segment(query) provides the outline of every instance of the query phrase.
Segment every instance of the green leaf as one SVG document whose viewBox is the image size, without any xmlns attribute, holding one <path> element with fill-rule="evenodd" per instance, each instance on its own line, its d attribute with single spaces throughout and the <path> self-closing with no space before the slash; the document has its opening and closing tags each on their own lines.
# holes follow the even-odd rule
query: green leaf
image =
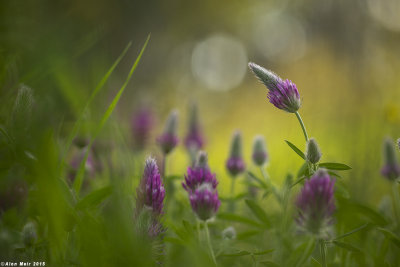
<svg viewBox="0 0 400 267">
<path fill-rule="evenodd" d="M 305 180 L 305 179 L 308 177 L 304 176 L 300 178 L 295 181 L 291 186 L 291 188 Z"/>
<path fill-rule="evenodd" d="M 362 252 L 359 248 L 355 247 L 352 245 L 348 243 L 337 241 L 332 241 L 332 243 L 339 247 L 343 248 L 349 251 L 356 253 L 362 253 Z"/>
<path fill-rule="evenodd" d="M 270 250 L 266 250 L 258 252 L 254 252 L 251 254 L 256 255 L 265 255 L 270 253 L 274 251 L 276 249 L 268 249 Z"/>
<path fill-rule="evenodd" d="M 255 235 L 257 235 L 261 233 L 261 231 L 257 230 L 252 230 L 243 232 L 237 234 L 237 238 L 238 240 L 242 240 L 246 239 Z"/>
<path fill-rule="evenodd" d="M 306 160 L 306 157 L 304 153 L 292 143 L 286 140 L 285 141 L 293 151 L 303 159 Z"/>
<path fill-rule="evenodd" d="M 388 230 L 384 228 L 377 228 L 377 230 L 384 234 L 387 239 L 389 240 L 398 247 L 400 247 L 400 238 L 395 234 L 389 230 Z"/>
<path fill-rule="evenodd" d="M 351 167 L 345 164 L 339 163 L 325 162 L 327 163 L 320 163 L 319 166 L 320 167 L 332 170 L 348 170 L 352 169 Z"/>
<path fill-rule="evenodd" d="M 270 221 L 267 214 L 265 212 L 255 201 L 248 199 L 246 199 L 245 202 L 252 212 L 262 223 L 268 227 L 271 225 Z"/>
<path fill-rule="evenodd" d="M 304 162 L 300 168 L 297 173 L 297 178 L 304 176 L 307 176 L 309 168 L 308 167 L 308 163 L 306 162 Z"/>
<path fill-rule="evenodd" d="M 332 176 L 339 177 L 337 178 L 342 178 L 340 175 L 335 172 L 329 170 L 327 171 L 329 175 L 330 174 Z"/>
<path fill-rule="evenodd" d="M 138 56 L 133 64 L 127 77 L 124 83 L 111 103 L 107 109 L 100 122 L 86 150 L 85 156 L 80 165 L 74 182 L 73 187 L 78 195 L 80 191 L 84 176 L 86 162 L 88 158 L 89 152 L 94 141 L 108 120 L 116 106 L 118 102 L 129 82 L 141 58 L 148 43 L 150 36 L 149 34 Z"/>
<path fill-rule="evenodd" d="M 315 248 L 316 243 L 314 239 L 315 238 L 310 238 L 308 241 L 303 243 L 294 250 L 291 254 L 291 256 L 289 260 L 289 264 L 286 266 L 301 266 L 308 260 Z"/>
<path fill-rule="evenodd" d="M 248 251 L 243 250 L 233 253 L 227 254 L 223 254 L 219 256 L 228 257 L 238 257 L 243 256 L 250 255 L 252 254 Z"/>
<path fill-rule="evenodd" d="M 351 231 L 336 237 L 336 238 L 333 239 L 333 241 L 335 241 L 348 236 L 353 234 L 357 232 L 362 230 L 368 226 L 370 225 L 367 223 Z"/>
<path fill-rule="evenodd" d="M 222 212 L 218 214 L 218 218 L 224 220 L 238 222 L 250 225 L 261 228 L 265 228 L 266 227 L 262 224 L 258 223 L 258 222 L 253 220 L 246 217 L 231 213 Z"/>
<path fill-rule="evenodd" d="M 101 188 L 92 192 L 87 195 L 77 203 L 76 208 L 76 209 L 80 210 L 85 208 L 89 208 L 95 206 L 99 204 L 112 194 L 112 186 L 107 186 L 102 188 Z"/>
<path fill-rule="evenodd" d="M 266 188 L 268 187 L 265 181 L 256 176 L 255 174 L 249 171 L 247 173 L 248 177 L 256 181 L 260 184 L 262 188 Z"/>
</svg>

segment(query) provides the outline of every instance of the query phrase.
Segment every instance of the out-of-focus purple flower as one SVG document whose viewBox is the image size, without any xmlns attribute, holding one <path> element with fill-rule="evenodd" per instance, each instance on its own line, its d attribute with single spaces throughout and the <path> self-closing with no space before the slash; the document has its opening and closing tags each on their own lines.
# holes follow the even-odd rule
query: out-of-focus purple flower
<svg viewBox="0 0 400 267">
<path fill-rule="evenodd" d="M 6 185 L 4 189 L 0 190 L 0 214 L 2 212 L 1 211 L 5 211 L 11 208 L 21 206 L 25 201 L 27 197 L 29 189 L 28 190 L 28 185 L 25 180 L 20 179 L 16 180 L 10 181 L 8 185 Z"/>
<path fill-rule="evenodd" d="M 132 128 L 132 133 L 135 146 L 139 149 L 143 149 L 145 146 L 149 138 L 152 129 L 154 124 L 154 118 L 153 114 L 150 109 L 145 107 L 141 107 L 138 111 L 136 111 L 132 118 L 131 126 Z"/>
<path fill-rule="evenodd" d="M 220 201 L 218 197 L 218 192 L 214 189 L 208 183 L 204 183 L 193 192 L 189 196 L 190 201 L 192 209 L 200 220 L 206 221 L 212 218 L 217 212 L 220 205 Z"/>
<path fill-rule="evenodd" d="M 219 182 L 216 179 L 216 175 L 211 172 L 208 165 L 207 160 L 207 154 L 201 150 L 198 154 L 198 158 L 196 163 L 194 167 L 188 167 L 187 171 L 187 175 L 185 175 L 185 182 L 181 184 L 185 190 L 189 193 L 193 192 L 199 187 L 203 184 L 207 183 L 215 190 Z"/>
<path fill-rule="evenodd" d="M 87 149 L 85 146 L 84 148 L 80 149 L 73 156 L 69 164 L 69 167 L 68 176 L 67 176 L 69 184 L 73 183 L 75 179 L 81 163 L 84 159 Z M 91 149 L 88 154 L 88 156 L 87 160 L 85 164 L 85 171 L 89 176 L 89 177 L 93 178 L 97 169 L 98 169 L 99 164 L 95 161 L 95 159 L 94 155 Z M 89 184 L 87 179 L 85 179 L 83 183 L 83 188 L 87 188 Z"/>
<path fill-rule="evenodd" d="M 382 168 L 381 169 L 381 174 L 386 178 L 389 180 L 395 180 L 400 177 L 400 166 L 397 159 L 396 153 L 395 146 L 390 138 L 386 138 L 384 142 L 383 147 L 384 164 Z"/>
<path fill-rule="evenodd" d="M 253 143 L 253 149 L 252 158 L 255 165 L 260 166 L 264 165 L 267 161 L 268 160 L 268 156 L 264 139 L 263 137 L 259 135 L 260 136 L 256 136 Z"/>
<path fill-rule="evenodd" d="M 299 213 L 297 220 L 297 223 L 301 231 L 307 232 L 320 238 L 327 238 L 331 231 L 331 225 L 333 224 L 333 220 L 332 216 L 335 210 L 334 187 L 335 180 L 331 179 L 325 170 L 319 170 L 310 179 L 306 181 L 297 199 L 296 203 Z"/>
<path fill-rule="evenodd" d="M 300 96 L 298 90 L 296 86 L 292 81 L 288 80 L 282 80 L 279 76 L 272 72 L 254 63 L 250 62 L 249 65 L 250 68 L 256 76 L 269 90 L 267 95 L 270 102 L 271 103 L 278 108 L 284 110 L 288 112 L 293 113 L 297 112 L 301 105 L 301 101 Z"/>
<path fill-rule="evenodd" d="M 242 157 L 242 141 L 241 134 L 239 131 L 235 131 L 232 138 L 229 158 L 228 158 L 226 163 L 226 167 L 228 171 L 231 175 L 232 177 L 236 177 L 236 176 L 244 171 L 246 167 Z"/>
<path fill-rule="evenodd" d="M 177 111 L 172 111 L 169 116 L 166 123 L 164 131 L 157 139 L 157 142 L 160 146 L 163 153 L 166 154 L 170 153 L 176 146 L 178 143 L 177 131 L 178 115 Z"/>
<path fill-rule="evenodd" d="M 164 187 L 156 162 L 153 158 L 149 157 L 146 161 L 143 176 L 140 184 L 137 190 L 137 212 L 141 211 L 145 207 L 151 209 L 154 215 L 158 216 L 163 214 L 163 203 L 165 195 L 165 191 Z"/>
<path fill-rule="evenodd" d="M 198 115 L 197 106 L 193 104 L 190 109 L 190 115 L 188 128 L 188 132 L 185 138 L 185 145 L 188 150 L 195 150 L 195 152 L 203 148 L 204 143 L 204 139 L 201 131 L 201 127 L 199 123 Z"/>
</svg>

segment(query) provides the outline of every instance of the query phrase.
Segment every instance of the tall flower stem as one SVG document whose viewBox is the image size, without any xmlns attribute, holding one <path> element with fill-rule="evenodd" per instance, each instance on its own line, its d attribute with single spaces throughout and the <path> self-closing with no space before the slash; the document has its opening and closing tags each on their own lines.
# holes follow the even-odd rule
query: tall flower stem
<svg viewBox="0 0 400 267">
<path fill-rule="evenodd" d="M 231 185 L 230 192 L 232 199 L 234 196 L 235 184 L 236 178 L 232 178 L 231 181 L 232 179 Z"/>
<path fill-rule="evenodd" d="M 395 182 L 392 187 L 393 191 L 393 202 L 394 212 L 396 219 L 399 224 L 400 221 L 400 206 L 399 208 L 400 201 L 400 197 L 399 195 L 397 182 Z"/>
<path fill-rule="evenodd" d="M 324 240 L 322 239 L 320 239 L 319 242 L 320 253 L 321 255 L 322 267 L 327 267 L 326 256 L 326 245 Z"/>
<path fill-rule="evenodd" d="M 206 220 L 204 223 L 206 234 L 207 242 L 210 252 L 212 259 L 215 265 L 216 267 L 217 265 L 217 264 L 214 252 L 212 246 L 210 238 L 209 230 L 208 229 L 208 224 Z"/>
<path fill-rule="evenodd" d="M 274 195 L 279 202 L 281 202 L 281 198 L 276 188 L 272 183 L 270 179 L 268 174 L 264 168 L 265 167 L 260 167 L 261 172 L 263 177 L 265 180 L 267 185 L 272 191 Z"/>
<path fill-rule="evenodd" d="M 307 142 L 309 138 L 308 137 L 306 129 L 301 117 L 299 113 L 298 112 L 297 110 L 295 113 L 295 114 L 301 126 L 304 136 L 306 140 L 306 142 Z"/>
<path fill-rule="evenodd" d="M 167 158 L 167 154 L 164 154 L 162 162 L 161 177 L 164 179 L 166 179 L 166 172 Z"/>
<path fill-rule="evenodd" d="M 196 225 L 198 237 L 198 241 L 201 242 L 201 238 L 200 227 L 200 220 L 198 219 L 196 219 Z"/>
</svg>

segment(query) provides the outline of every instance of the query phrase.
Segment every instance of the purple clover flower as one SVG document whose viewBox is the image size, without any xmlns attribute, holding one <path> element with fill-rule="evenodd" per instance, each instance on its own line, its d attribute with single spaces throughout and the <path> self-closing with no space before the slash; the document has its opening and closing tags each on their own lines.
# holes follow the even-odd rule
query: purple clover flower
<svg viewBox="0 0 400 267">
<path fill-rule="evenodd" d="M 381 169 L 381 174 L 386 178 L 389 180 L 393 181 L 399 178 L 400 176 L 400 166 L 398 162 L 396 154 L 396 150 L 392 140 L 390 138 L 386 138 L 384 142 L 383 147 L 384 164 L 382 168 Z"/>
<path fill-rule="evenodd" d="M 150 109 L 145 107 L 141 107 L 133 116 L 131 123 L 132 133 L 135 146 L 139 149 L 143 149 L 147 142 L 154 124 L 154 119 L 153 114 Z"/>
<path fill-rule="evenodd" d="M 199 123 L 197 108 L 197 106 L 193 104 L 191 107 L 190 112 L 190 114 L 188 132 L 185 138 L 185 145 L 187 149 L 192 150 L 196 150 L 196 154 L 198 150 L 203 148 L 204 144 L 204 139 L 201 131 L 201 127 Z"/>
<path fill-rule="evenodd" d="M 261 82 L 269 89 L 267 97 L 268 97 L 270 103 L 271 103 L 278 108 L 286 111 L 290 113 L 294 113 L 297 112 L 301 105 L 301 101 L 299 93 L 297 88 L 295 84 L 291 81 L 287 79 L 283 80 L 277 75 L 271 71 L 267 70 L 264 68 L 254 63 L 250 62 L 249 66 L 252 71 Z"/>
<path fill-rule="evenodd" d="M 206 221 L 212 218 L 216 213 L 221 203 L 218 196 L 218 192 L 207 183 L 203 183 L 199 188 L 197 188 L 194 192 L 190 193 L 189 197 L 192 209 L 200 220 Z"/>
<path fill-rule="evenodd" d="M 164 187 L 156 162 L 153 158 L 149 157 L 146 161 L 143 176 L 140 184 L 137 190 L 137 211 L 141 211 L 144 207 L 151 208 L 152 212 L 155 216 L 159 216 L 163 214 L 163 203 L 165 196 L 165 191 Z"/>
<path fill-rule="evenodd" d="M 255 165 L 259 166 L 263 166 L 267 161 L 268 160 L 268 156 L 264 139 L 263 137 L 259 135 L 254 138 L 253 147 L 252 159 Z"/>
<path fill-rule="evenodd" d="M 168 154 L 177 146 L 178 142 L 177 131 L 178 115 L 177 111 L 172 111 L 169 116 L 166 123 L 164 131 L 157 139 L 157 142 L 160 146 L 162 151 L 165 155 Z"/>
<path fill-rule="evenodd" d="M 212 174 L 208 165 L 208 161 L 206 152 L 201 151 L 198 153 L 198 157 L 194 167 L 189 167 L 187 175 L 185 175 L 185 181 L 182 185 L 189 195 L 189 199 L 193 210 L 196 214 L 199 219 L 206 221 L 213 217 L 217 211 L 220 205 L 220 201 L 218 197 L 218 193 L 216 188 L 218 184 L 215 174 Z"/>
<path fill-rule="evenodd" d="M 235 131 L 232 138 L 230 151 L 230 155 L 226 162 L 226 167 L 229 173 L 230 173 L 232 177 L 236 177 L 236 176 L 244 171 L 246 167 L 245 163 L 242 157 L 242 141 L 241 134 L 239 131 Z"/>
<path fill-rule="evenodd" d="M 198 157 L 198 159 L 194 167 L 188 167 L 187 171 L 187 175 L 185 175 L 185 182 L 181 184 L 183 187 L 189 194 L 195 192 L 195 190 L 203 184 L 208 184 L 215 190 L 219 182 L 216 179 L 216 175 L 211 172 L 208 166 L 207 159 L 207 153 L 200 151 Z"/>
<path fill-rule="evenodd" d="M 326 238 L 330 235 L 331 229 L 331 225 L 333 224 L 333 220 L 332 216 L 335 210 L 334 187 L 335 180 L 331 179 L 325 170 L 319 170 L 308 180 L 305 183 L 297 199 L 296 203 L 299 213 L 297 220 L 297 223 L 301 231 L 306 232 L 321 238 Z"/>
</svg>

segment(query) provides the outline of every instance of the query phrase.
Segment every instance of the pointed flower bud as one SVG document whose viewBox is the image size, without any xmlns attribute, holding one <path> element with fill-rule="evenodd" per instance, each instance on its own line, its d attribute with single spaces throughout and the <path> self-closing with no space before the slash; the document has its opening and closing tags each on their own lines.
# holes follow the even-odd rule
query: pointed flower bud
<svg viewBox="0 0 400 267">
<path fill-rule="evenodd" d="M 395 147 L 392 140 L 390 138 L 386 138 L 384 142 L 383 147 L 384 164 L 381 170 L 381 174 L 389 180 L 395 180 L 400 177 L 400 167 L 397 158 L 396 154 Z"/>
<path fill-rule="evenodd" d="M 201 128 L 199 122 L 198 115 L 197 106 L 193 104 L 190 109 L 190 114 L 188 132 L 185 139 L 185 145 L 187 149 L 192 150 L 196 150 L 196 151 L 202 148 L 204 144 L 204 140 L 202 135 Z"/>
<path fill-rule="evenodd" d="M 187 171 L 187 175 L 185 175 L 185 182 L 181 184 L 185 190 L 190 193 L 194 192 L 199 187 L 204 184 L 209 184 L 215 190 L 219 182 L 216 180 L 216 175 L 211 173 L 207 161 L 207 154 L 201 150 L 198 154 L 197 162 L 194 167 L 188 167 Z"/>
<path fill-rule="evenodd" d="M 301 101 L 300 96 L 298 90 L 296 86 L 292 81 L 288 80 L 282 80 L 279 76 L 272 72 L 254 63 L 250 62 L 249 67 L 258 79 L 269 89 L 267 97 L 271 103 L 278 108 L 286 111 L 290 113 L 294 113 L 297 112 L 301 105 Z"/>
<path fill-rule="evenodd" d="M 231 143 L 230 155 L 226 163 L 226 168 L 233 178 L 234 177 L 241 173 L 245 170 L 245 164 L 242 157 L 242 141 L 241 134 L 239 131 L 235 131 L 233 135 Z"/>
<path fill-rule="evenodd" d="M 254 164 L 258 166 L 262 166 L 267 162 L 268 158 L 268 156 L 265 143 L 263 136 L 259 135 L 254 138 L 253 147 L 253 152 L 252 157 Z"/>
<path fill-rule="evenodd" d="M 22 237 L 25 247 L 30 247 L 36 243 L 37 239 L 37 233 L 35 224 L 32 222 L 28 222 L 23 228 L 22 233 Z"/>
<path fill-rule="evenodd" d="M 137 212 L 139 212 L 144 208 L 150 208 L 155 216 L 163 215 L 163 203 L 165 195 L 165 191 L 163 183 L 160 176 L 158 168 L 156 162 L 153 158 L 149 157 L 146 161 L 143 176 L 140 184 L 137 190 Z"/>
<path fill-rule="evenodd" d="M 214 189 L 209 183 L 204 183 L 193 192 L 189 196 L 190 201 L 192 209 L 200 220 L 206 221 L 212 218 L 217 212 L 220 205 L 220 201 L 218 197 L 218 193 L 216 189 Z"/>
<path fill-rule="evenodd" d="M 306 151 L 306 155 L 307 161 L 308 161 L 314 164 L 318 163 L 321 158 L 322 154 L 318 145 L 318 144 L 314 138 L 310 138 L 307 143 Z"/>
<path fill-rule="evenodd" d="M 132 118 L 131 124 L 132 134 L 133 139 L 135 147 L 139 149 L 143 149 L 145 146 L 149 138 L 150 134 L 150 133 L 154 124 L 154 119 L 153 114 L 150 109 L 145 107 L 141 107 L 140 109 L 136 111 Z"/>
<path fill-rule="evenodd" d="M 311 178 L 305 182 L 304 186 L 297 198 L 296 204 L 299 214 L 298 213 L 297 223 L 301 231 L 314 235 L 319 238 L 325 238 L 329 237 L 331 230 L 331 225 L 333 224 L 333 220 L 332 216 L 335 210 L 334 195 L 334 186 L 335 180 L 331 179 L 325 170 L 318 170 Z"/>
<path fill-rule="evenodd" d="M 163 153 L 166 154 L 170 153 L 176 146 L 178 142 L 177 131 L 178 115 L 177 111 L 173 110 L 170 114 L 167 120 L 164 131 L 157 139 L 157 142 L 160 146 Z"/>
</svg>

